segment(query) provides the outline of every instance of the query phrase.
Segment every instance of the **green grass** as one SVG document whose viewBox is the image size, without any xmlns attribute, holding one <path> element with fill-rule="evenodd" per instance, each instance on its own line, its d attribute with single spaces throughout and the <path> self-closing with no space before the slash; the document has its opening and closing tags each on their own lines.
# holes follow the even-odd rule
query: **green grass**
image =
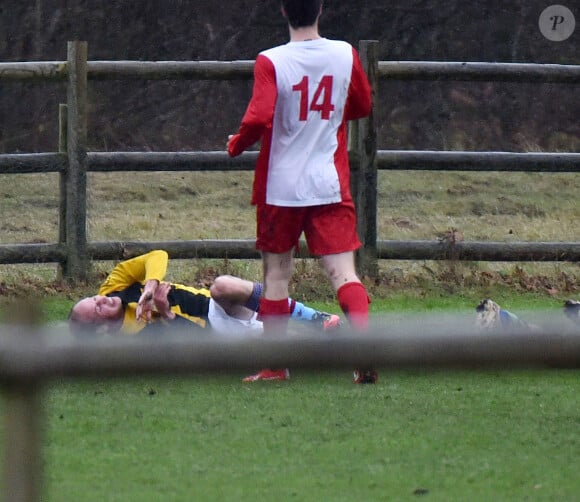
<svg viewBox="0 0 580 502">
<path fill-rule="evenodd" d="M 336 501 L 369 500 L 401 501 L 421 499 L 435 501 L 577 501 L 580 488 L 577 468 L 580 457 L 580 379 L 577 370 L 464 371 L 391 371 L 382 368 L 377 386 L 353 386 L 348 369 L 317 372 L 293 371 L 290 382 L 242 384 L 244 373 L 107 380 L 53 381 L 45 393 L 45 501 L 212 501 L 219 500 Z M 372 303 L 373 314 L 416 311 L 419 297 L 422 311 L 472 311 L 479 296 L 473 292 L 460 296 L 394 294 L 388 299 L 378 299 Z M 518 295 L 509 290 L 496 291 L 511 310 L 561 308 L 557 300 L 541 295 Z M 72 300 L 55 297 L 43 305 L 50 321 L 62 320 Z M 336 310 L 333 304 L 319 303 L 320 308 Z"/>
<path fill-rule="evenodd" d="M 142 378 L 135 380 L 60 383 L 49 390 L 46 402 L 48 429 L 46 433 L 47 501 L 111 501 L 264 500 L 339 501 L 362 500 L 412 500 L 424 493 L 426 500 L 448 501 L 533 500 L 577 500 L 580 484 L 577 474 L 580 446 L 580 414 L 577 404 L 580 382 L 577 371 L 460 372 L 390 372 L 382 370 L 377 386 L 353 386 L 347 372 L 293 373 L 291 382 L 242 384 L 239 374 L 189 378 Z"/>
</svg>

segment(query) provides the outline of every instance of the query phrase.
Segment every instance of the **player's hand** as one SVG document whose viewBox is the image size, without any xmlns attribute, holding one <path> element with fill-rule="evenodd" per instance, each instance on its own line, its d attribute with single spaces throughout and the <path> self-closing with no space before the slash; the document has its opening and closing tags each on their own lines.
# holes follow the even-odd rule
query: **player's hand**
<svg viewBox="0 0 580 502">
<path fill-rule="evenodd" d="M 226 149 L 228 153 L 228 155 L 232 156 L 231 150 L 230 147 L 231 144 L 233 139 L 236 135 L 229 135 L 228 138 L 226 145 Z"/>
<path fill-rule="evenodd" d="M 139 299 L 136 312 L 136 318 L 137 322 L 151 322 L 152 313 L 154 306 L 154 302 L 153 300 L 155 292 L 159 285 L 159 282 L 156 280 L 149 280 L 145 285 L 143 292 Z"/>
<path fill-rule="evenodd" d="M 141 295 L 139 300 L 136 312 L 136 320 L 139 322 L 148 322 L 151 320 L 153 307 L 152 295 L 150 293 L 146 294 L 145 293 Z"/>
<path fill-rule="evenodd" d="M 171 290 L 171 284 L 166 282 L 161 282 L 156 289 L 154 294 L 153 301 L 158 312 L 160 316 L 165 319 L 171 320 L 175 318 L 175 313 L 171 311 L 171 307 L 168 299 L 168 295 Z"/>
</svg>

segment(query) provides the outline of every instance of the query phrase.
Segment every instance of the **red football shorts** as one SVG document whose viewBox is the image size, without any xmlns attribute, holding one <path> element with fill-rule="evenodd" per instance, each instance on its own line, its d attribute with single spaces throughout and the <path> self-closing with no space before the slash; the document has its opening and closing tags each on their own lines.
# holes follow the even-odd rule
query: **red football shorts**
<svg viewBox="0 0 580 502">
<path fill-rule="evenodd" d="M 356 250 L 361 246 L 356 227 L 356 215 L 353 200 L 334 204 L 303 207 L 285 207 L 263 204 L 257 205 L 257 237 L 256 248 L 262 251 L 274 253 L 284 253 L 297 246 L 302 232 L 304 232 L 309 251 L 312 255 L 317 256 L 342 253 Z"/>
</svg>

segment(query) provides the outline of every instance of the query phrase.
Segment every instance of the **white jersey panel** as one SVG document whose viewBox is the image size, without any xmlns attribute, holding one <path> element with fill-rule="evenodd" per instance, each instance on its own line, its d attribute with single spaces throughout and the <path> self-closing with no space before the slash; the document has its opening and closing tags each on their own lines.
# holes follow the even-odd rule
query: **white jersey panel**
<svg viewBox="0 0 580 502">
<path fill-rule="evenodd" d="M 293 42 L 263 52 L 262 54 L 272 61 L 275 69 L 278 95 L 274 115 L 268 173 L 266 203 L 280 206 L 312 206 L 340 202 L 341 196 L 339 177 L 334 161 L 334 156 L 338 146 L 337 133 L 343 119 L 345 105 L 351 77 L 353 61 L 352 48 L 349 43 L 322 38 L 313 41 Z"/>
</svg>

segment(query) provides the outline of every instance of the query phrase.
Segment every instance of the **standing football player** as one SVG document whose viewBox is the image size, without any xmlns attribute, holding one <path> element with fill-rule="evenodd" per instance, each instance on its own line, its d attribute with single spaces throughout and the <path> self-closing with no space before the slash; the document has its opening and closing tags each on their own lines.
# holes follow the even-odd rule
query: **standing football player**
<svg viewBox="0 0 580 502">
<path fill-rule="evenodd" d="M 282 14 L 288 22 L 290 42 L 264 51 L 257 56 L 255 63 L 253 92 L 237 134 L 229 136 L 227 146 L 229 155 L 235 157 L 260 140 L 261 148 L 255 171 L 251 203 L 257 206 L 257 248 L 262 252 L 264 289 L 259 312 L 266 333 L 284 333 L 289 319 L 288 301 L 290 280 L 293 270 L 294 251 L 303 231 L 311 254 L 319 257 L 334 289 L 340 306 L 354 329 L 364 331 L 368 325 L 370 299 L 355 270 L 354 253 L 361 245 L 356 228 L 356 214 L 350 190 L 350 171 L 347 149 L 347 121 L 369 116 L 371 109 L 371 89 L 356 50 L 346 42 L 321 37 L 318 26 L 322 8 L 322 0 L 282 0 Z M 290 376 L 287 369 L 266 369 L 244 380 L 285 380 Z M 355 371 L 354 383 L 376 383 L 377 375 L 373 369 L 362 368 Z"/>
</svg>

